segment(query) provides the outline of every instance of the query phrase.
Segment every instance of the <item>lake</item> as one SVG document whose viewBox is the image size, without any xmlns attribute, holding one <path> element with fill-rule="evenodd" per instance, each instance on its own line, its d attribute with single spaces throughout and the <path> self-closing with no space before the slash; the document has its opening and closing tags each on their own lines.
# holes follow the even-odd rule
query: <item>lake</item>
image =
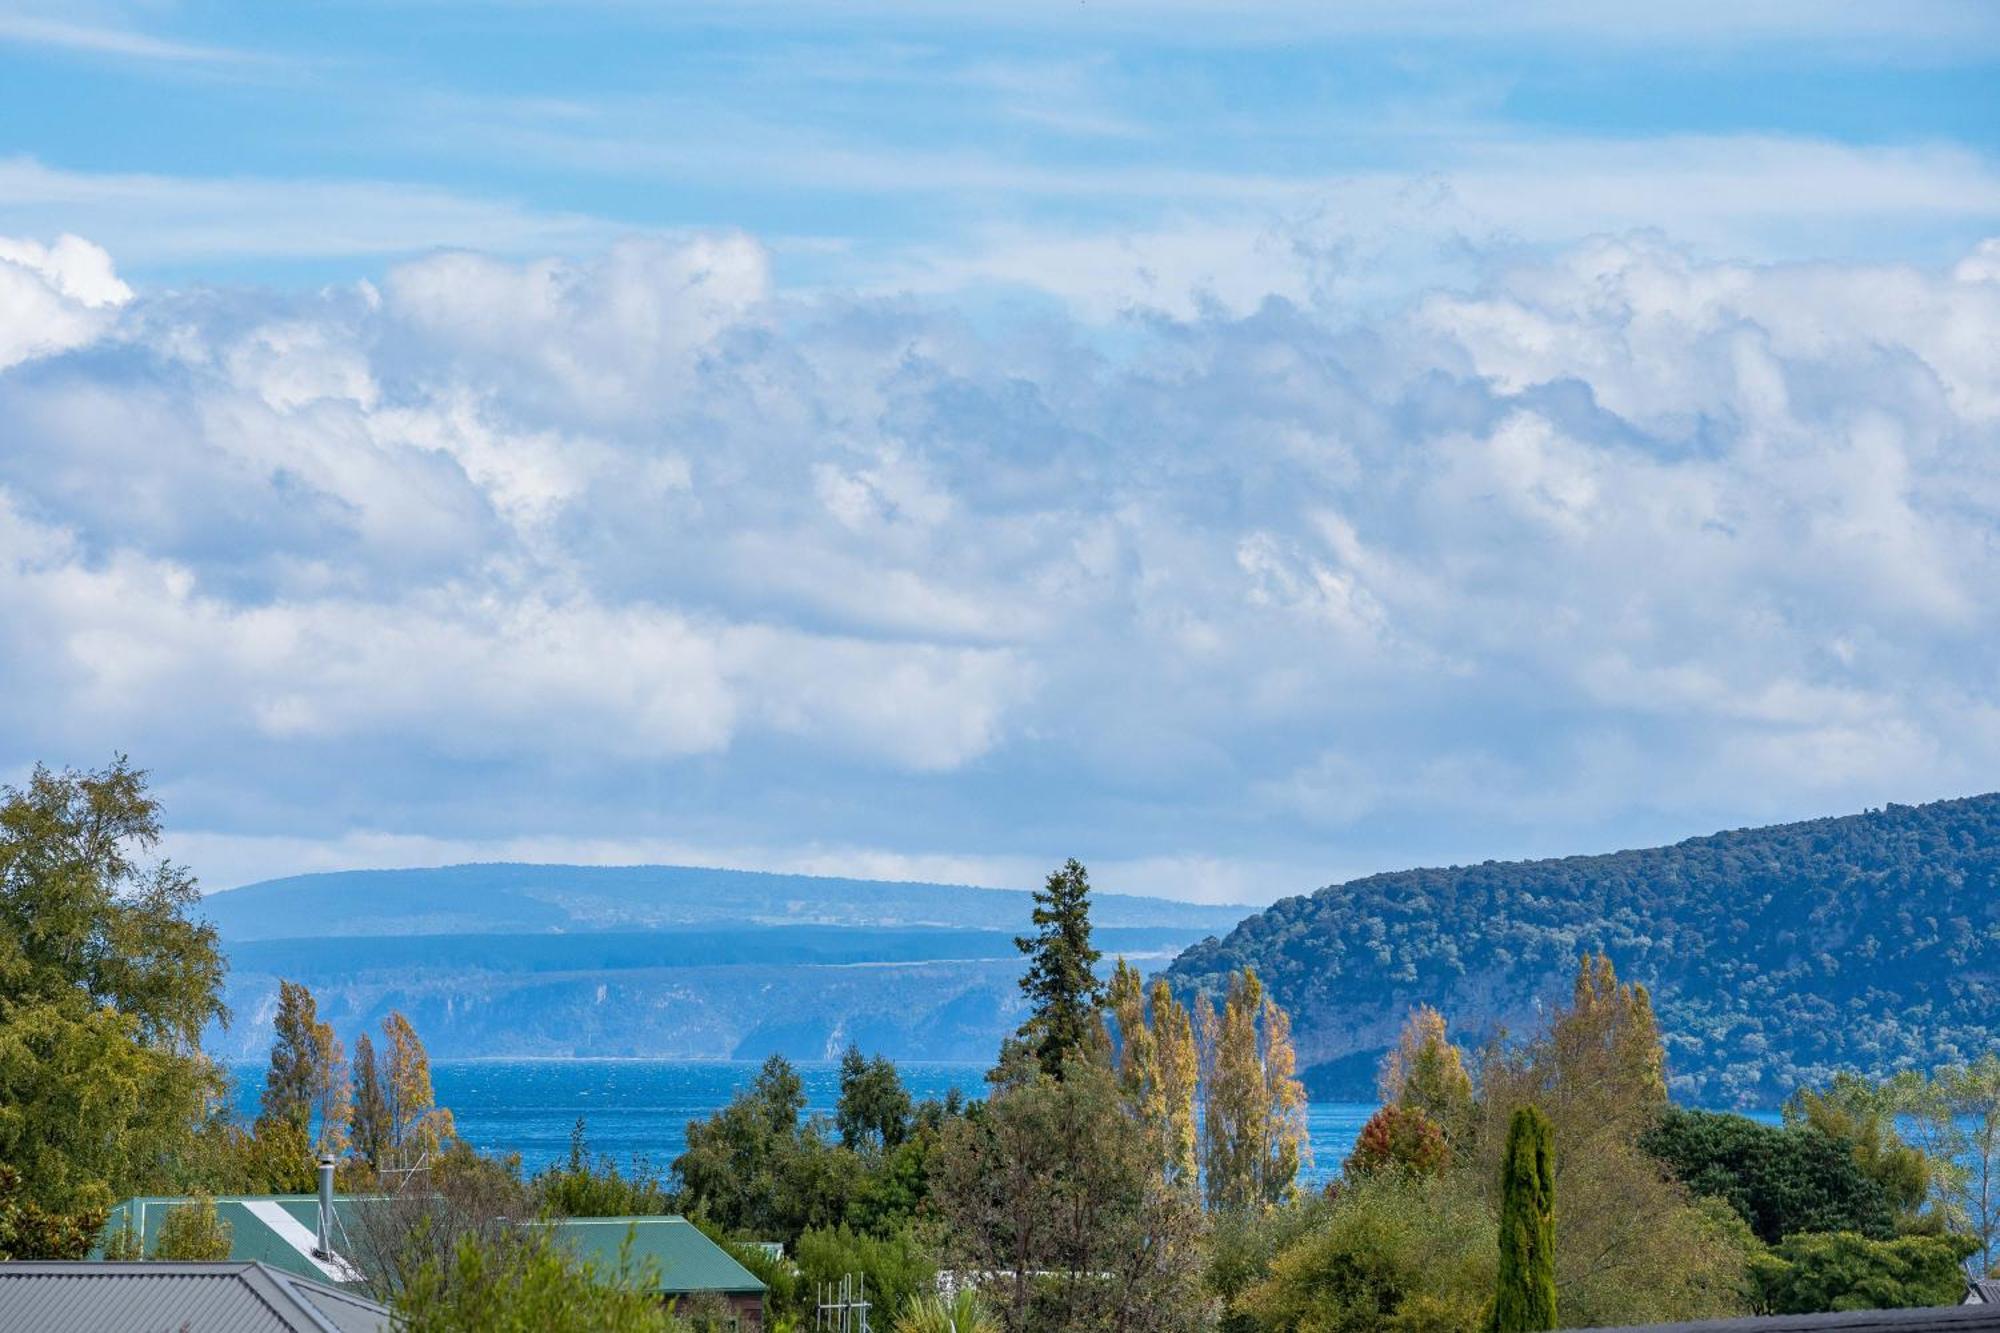
<svg viewBox="0 0 2000 1333">
<path fill-rule="evenodd" d="M 663 1173 L 685 1146 L 687 1121 L 707 1118 L 750 1082 L 759 1067 L 756 1062 L 619 1059 L 494 1060 L 436 1060 L 431 1069 L 438 1102 L 453 1111 L 461 1137 L 480 1150 L 492 1153 L 519 1152 L 529 1171 L 566 1156 L 575 1119 L 583 1116 L 592 1153 L 608 1154 L 621 1165 L 642 1156 Z M 1374 1106 L 1369 1103 L 1313 1103 L 1308 1106 L 1308 1126 L 1315 1162 L 1302 1174 L 1314 1184 L 1335 1175 Z M 984 1096 L 984 1064 L 908 1062 L 897 1066 L 914 1098 L 939 1097 L 954 1086 L 969 1096 Z M 832 1115 L 838 1096 L 837 1062 L 796 1062 L 810 1111 Z M 254 1116 L 265 1066 L 233 1066 L 238 1104 L 246 1116 Z"/>
</svg>

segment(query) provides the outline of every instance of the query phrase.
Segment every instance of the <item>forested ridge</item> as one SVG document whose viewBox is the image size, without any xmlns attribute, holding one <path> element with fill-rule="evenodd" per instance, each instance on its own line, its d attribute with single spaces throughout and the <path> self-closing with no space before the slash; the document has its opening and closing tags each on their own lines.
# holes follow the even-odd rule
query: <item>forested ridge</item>
<svg viewBox="0 0 2000 1333">
<path fill-rule="evenodd" d="M 1169 970 L 1177 989 L 1216 988 L 1231 971 L 1251 965 L 1293 1016 L 1301 1061 L 1316 1096 L 1370 1096 L 1378 1063 L 1411 1007 L 1436 1003 L 1468 1033 L 1533 1027 L 1547 984 L 1585 950 L 1608 952 L 1623 974 L 1652 987 L 1677 1100 L 1710 1105 L 1776 1104 L 1793 1090 L 1849 1068 L 1875 1076 L 1973 1057 L 1987 1046 L 2000 1013 L 1995 919 L 2000 907 L 2000 793 L 1694 838 L 1668 847 L 1548 860 L 1415 870 L 1371 876 L 1286 900 L 1187 950 Z"/>
</svg>

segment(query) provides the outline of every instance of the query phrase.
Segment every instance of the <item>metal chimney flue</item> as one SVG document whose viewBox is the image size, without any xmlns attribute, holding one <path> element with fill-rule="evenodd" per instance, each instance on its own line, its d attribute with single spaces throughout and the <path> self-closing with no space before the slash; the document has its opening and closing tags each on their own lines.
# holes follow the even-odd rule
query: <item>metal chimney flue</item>
<svg viewBox="0 0 2000 1333">
<path fill-rule="evenodd" d="M 333 1209 L 335 1158 L 330 1155 L 320 1157 L 318 1165 L 318 1215 L 316 1256 L 323 1259 L 332 1258 L 331 1240 L 333 1225 Z"/>
</svg>

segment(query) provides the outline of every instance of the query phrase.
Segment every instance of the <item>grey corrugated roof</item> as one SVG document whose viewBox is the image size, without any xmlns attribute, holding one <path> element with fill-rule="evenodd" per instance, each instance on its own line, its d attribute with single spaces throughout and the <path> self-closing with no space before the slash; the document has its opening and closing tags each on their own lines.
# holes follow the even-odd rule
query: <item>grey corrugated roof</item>
<svg viewBox="0 0 2000 1333">
<path fill-rule="evenodd" d="M 1820 1333 L 1918 1333 L 1935 1328 L 1950 1333 L 2000 1333 L 2000 1307 L 1978 1304 L 1813 1314 L 1752 1317 L 1647 1325 L 1645 1333 Z"/>
<path fill-rule="evenodd" d="M 260 1263 L 30 1261 L 0 1263 L 0 1329 L 31 1329 L 41 1333 L 175 1333 L 184 1328 L 206 1333 L 390 1333 L 392 1320 L 386 1307 Z"/>
<path fill-rule="evenodd" d="M 2000 1306 L 2000 1280 L 1989 1278 L 1978 1278 L 1970 1280 L 1966 1299 L 1967 1303 L 1983 1303 Z"/>
</svg>

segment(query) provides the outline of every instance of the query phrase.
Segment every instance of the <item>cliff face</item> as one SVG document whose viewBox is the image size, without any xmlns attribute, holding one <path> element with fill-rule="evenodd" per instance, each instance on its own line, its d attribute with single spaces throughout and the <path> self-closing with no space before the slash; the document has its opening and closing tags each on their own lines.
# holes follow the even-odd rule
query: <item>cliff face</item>
<svg viewBox="0 0 2000 1333">
<path fill-rule="evenodd" d="M 343 1037 L 375 1024 L 392 1008 L 410 1016 L 435 1056 L 643 1056 L 693 1058 L 838 1055 L 849 1040 L 900 1059 L 987 1060 L 1021 1021 L 1015 934 L 1029 929 L 1029 895 L 968 887 L 845 880 L 666 867 L 613 868 L 503 865 L 304 876 L 211 895 L 202 910 L 220 929 L 231 964 L 225 997 L 235 1020 L 207 1034 L 206 1047 L 224 1059 L 257 1059 L 268 1048 L 279 977 L 305 982 Z M 1106 894 L 1096 905 L 1100 948 L 1152 970 L 1205 933 L 1232 925 L 1246 910 Z"/>
<path fill-rule="evenodd" d="M 1768 1104 L 1843 1067 L 1877 1074 L 1971 1056 L 1989 1048 L 2000 1027 L 2000 794 L 1695 838 L 1669 847 L 1554 860 L 1417 870 L 1369 877 L 1286 900 L 1187 950 L 1169 969 L 1180 988 L 1219 987 L 1227 971 L 1253 965 L 1290 1012 L 1309 1086 L 1317 1096 L 1367 1096 L 1380 1058 L 1411 1006 L 1429 1002 L 1444 1010 L 1463 1040 L 1535 1026 L 1542 1003 L 1565 992 L 1579 951 L 1608 951 L 1622 974 L 1652 987 L 1677 1097 L 1707 1104 Z"/>
</svg>

